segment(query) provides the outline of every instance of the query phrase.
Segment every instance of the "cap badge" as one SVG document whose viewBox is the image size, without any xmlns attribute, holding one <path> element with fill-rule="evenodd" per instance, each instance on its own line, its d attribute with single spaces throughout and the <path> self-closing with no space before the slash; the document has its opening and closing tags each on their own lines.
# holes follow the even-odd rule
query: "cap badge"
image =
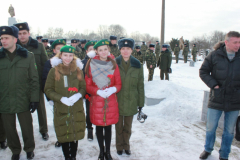
<svg viewBox="0 0 240 160">
<path fill-rule="evenodd" d="M 106 41 L 105 43 L 108 44 L 110 43 Z"/>
<path fill-rule="evenodd" d="M 61 42 L 61 40 L 58 41 Z"/>
<path fill-rule="evenodd" d="M 74 52 L 75 52 L 74 48 L 73 51 Z"/>
<path fill-rule="evenodd" d="M 101 43 L 104 44 L 104 42 Z"/>
<path fill-rule="evenodd" d="M 5 32 L 7 30 L 4 29 L 1 31 Z"/>
<path fill-rule="evenodd" d="M 127 40 L 126 42 L 125 40 L 125 44 L 128 44 Z"/>
<path fill-rule="evenodd" d="M 74 42 L 75 43 L 76 43 L 75 39 Z"/>
<path fill-rule="evenodd" d="M 19 27 L 20 28 L 22 28 L 21 24 Z"/>
<path fill-rule="evenodd" d="M 71 51 L 71 48 L 69 48 L 69 51 Z"/>
</svg>

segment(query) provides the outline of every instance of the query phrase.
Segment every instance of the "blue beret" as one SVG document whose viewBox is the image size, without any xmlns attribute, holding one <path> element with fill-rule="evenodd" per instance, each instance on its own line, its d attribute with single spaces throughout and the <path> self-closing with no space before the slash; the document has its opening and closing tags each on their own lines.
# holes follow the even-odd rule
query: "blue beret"
<svg viewBox="0 0 240 160">
<path fill-rule="evenodd" d="M 110 36 L 110 40 L 117 40 L 117 37 L 112 35 Z"/>
<path fill-rule="evenodd" d="M 155 45 L 153 44 L 149 44 L 149 47 L 155 47 Z"/>
<path fill-rule="evenodd" d="M 122 38 L 124 39 L 120 39 L 118 42 L 119 50 L 123 47 L 130 47 L 133 51 L 135 42 L 133 39 L 129 38 Z"/>
<path fill-rule="evenodd" d="M 27 22 L 22 22 L 24 23 L 18 23 L 13 25 L 15 26 L 20 30 L 18 31 L 25 30 L 29 31 L 29 27 Z"/>
<path fill-rule="evenodd" d="M 0 29 L 0 36 L 5 34 L 13 36 L 17 38 L 18 38 L 18 34 L 19 30 L 17 27 L 13 26 L 1 26 Z"/>
</svg>

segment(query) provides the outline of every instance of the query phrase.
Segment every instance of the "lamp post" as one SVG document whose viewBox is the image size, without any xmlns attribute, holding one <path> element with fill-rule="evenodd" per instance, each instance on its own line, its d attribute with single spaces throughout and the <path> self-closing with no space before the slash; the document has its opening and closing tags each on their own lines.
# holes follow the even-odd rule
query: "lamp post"
<svg viewBox="0 0 240 160">
<path fill-rule="evenodd" d="M 164 44 L 164 40 L 165 26 L 165 0 L 162 0 L 162 10 L 161 25 L 161 44 L 160 48 L 162 51 L 162 45 Z"/>
</svg>

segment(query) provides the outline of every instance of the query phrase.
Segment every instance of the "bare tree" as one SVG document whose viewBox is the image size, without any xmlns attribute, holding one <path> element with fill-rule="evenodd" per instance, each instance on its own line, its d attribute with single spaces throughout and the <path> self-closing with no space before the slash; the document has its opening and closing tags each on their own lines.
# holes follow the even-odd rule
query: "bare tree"
<svg viewBox="0 0 240 160">
<path fill-rule="evenodd" d="M 51 39 L 55 38 L 54 37 L 54 29 L 55 28 L 52 27 L 48 28 L 46 35 L 45 33 L 44 36 L 45 37 Z"/>
<path fill-rule="evenodd" d="M 108 26 L 104 25 L 99 25 L 98 30 L 97 32 L 101 40 L 102 39 L 108 39 L 110 35 L 109 36 L 108 30 Z"/>
<path fill-rule="evenodd" d="M 63 35 L 64 33 L 62 28 L 55 28 L 54 33 L 54 38 L 59 39 L 59 38 L 63 38 Z"/>
<path fill-rule="evenodd" d="M 110 35 L 114 35 L 118 37 L 122 37 L 126 36 L 126 32 L 125 28 L 118 24 L 114 25 L 110 25 L 108 28 L 108 32 Z"/>
<path fill-rule="evenodd" d="M 220 41 L 223 41 L 225 37 L 226 33 L 225 33 L 221 31 L 214 31 L 211 35 L 211 44 L 213 45 Z"/>
<path fill-rule="evenodd" d="M 138 31 L 134 31 L 136 32 L 132 32 L 130 35 L 130 39 L 131 38 L 138 42 L 142 40 L 142 36 L 140 32 Z"/>
</svg>

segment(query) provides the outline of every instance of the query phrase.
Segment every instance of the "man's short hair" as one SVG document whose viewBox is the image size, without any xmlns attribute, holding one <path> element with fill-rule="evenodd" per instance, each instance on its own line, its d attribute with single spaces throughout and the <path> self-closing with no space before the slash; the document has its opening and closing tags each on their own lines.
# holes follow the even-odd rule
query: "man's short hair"
<svg viewBox="0 0 240 160">
<path fill-rule="evenodd" d="M 225 37 L 225 41 L 226 39 L 228 42 L 231 37 L 235 37 L 240 38 L 240 33 L 235 31 L 231 31 L 227 33 Z"/>
</svg>

